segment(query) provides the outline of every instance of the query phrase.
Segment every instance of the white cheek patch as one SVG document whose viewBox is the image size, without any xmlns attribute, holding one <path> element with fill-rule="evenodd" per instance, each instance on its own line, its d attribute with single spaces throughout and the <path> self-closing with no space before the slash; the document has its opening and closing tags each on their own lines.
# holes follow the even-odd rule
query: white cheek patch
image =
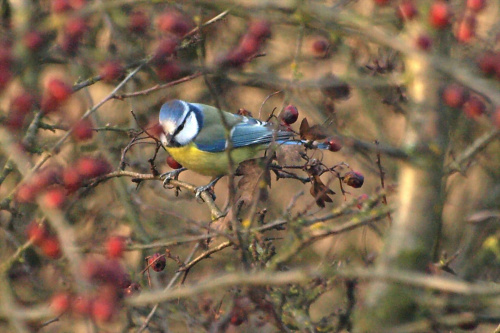
<svg viewBox="0 0 500 333">
<path fill-rule="evenodd" d="M 188 116 L 184 123 L 184 125 L 183 129 L 176 134 L 174 138 L 177 143 L 182 146 L 186 145 L 192 141 L 198 134 L 199 130 L 199 125 L 195 115 L 192 111 Z"/>
</svg>

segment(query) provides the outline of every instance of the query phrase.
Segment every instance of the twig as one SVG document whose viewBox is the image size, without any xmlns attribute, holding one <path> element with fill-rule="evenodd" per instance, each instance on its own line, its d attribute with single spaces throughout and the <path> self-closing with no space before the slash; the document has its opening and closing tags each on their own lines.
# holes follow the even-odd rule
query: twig
<svg viewBox="0 0 500 333">
<path fill-rule="evenodd" d="M 178 271 L 179 272 L 187 271 L 189 270 L 195 265 L 202 260 L 208 257 L 213 254 L 233 245 L 234 244 L 230 241 L 226 241 L 213 248 L 206 251 L 199 255 L 199 256 L 188 263 L 182 266 Z"/>
<path fill-rule="evenodd" d="M 484 149 L 492 142 L 500 136 L 500 129 L 494 129 L 478 138 L 456 158 L 450 163 L 445 167 L 445 174 L 451 174 L 458 171 L 459 172 L 464 173 L 466 169 L 462 167 L 463 164 L 468 162 Z"/>
<path fill-rule="evenodd" d="M 156 312 L 159 306 L 159 302 L 154 302 L 156 303 L 146 318 L 142 326 L 138 329 L 137 333 L 140 333 L 144 331 L 147 327 L 152 318 Z M 178 271 L 172 278 L 169 283 L 162 292 L 164 293 L 169 291 L 173 285 L 183 273 L 184 272 Z M 188 263 L 191 259 L 199 247 L 201 243 L 197 243 L 193 248 L 191 252 L 188 256 L 185 261 L 185 263 Z"/>
<path fill-rule="evenodd" d="M 156 85 L 147 89 L 131 93 L 128 93 L 114 96 L 113 98 L 121 100 L 128 98 L 130 98 L 140 96 L 146 96 L 153 92 L 174 86 L 191 80 L 202 75 L 201 71 L 195 73 L 177 80 L 171 81 L 167 83 L 159 85 L 159 84 Z"/>
<path fill-rule="evenodd" d="M 377 151 L 376 158 L 376 163 L 378 167 L 379 171 L 381 186 L 382 190 L 385 190 L 385 181 L 384 183 L 385 172 L 382 167 L 381 160 L 381 156 L 380 151 Z M 387 206 L 387 197 L 384 192 L 382 199 L 382 203 Z M 390 212 L 388 212 L 387 216 L 390 224 L 392 224 L 392 218 Z M 379 143 L 376 139 L 375 139 L 375 143 L 378 147 Z"/>
</svg>

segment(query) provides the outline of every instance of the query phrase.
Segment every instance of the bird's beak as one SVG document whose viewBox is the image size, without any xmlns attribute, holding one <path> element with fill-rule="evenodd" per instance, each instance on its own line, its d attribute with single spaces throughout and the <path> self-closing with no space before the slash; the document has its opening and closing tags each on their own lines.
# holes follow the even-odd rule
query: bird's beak
<svg viewBox="0 0 500 333">
<path fill-rule="evenodd" d="M 172 138 L 172 135 L 167 133 L 162 133 L 160 136 L 160 140 L 163 146 L 168 146 Z"/>
</svg>

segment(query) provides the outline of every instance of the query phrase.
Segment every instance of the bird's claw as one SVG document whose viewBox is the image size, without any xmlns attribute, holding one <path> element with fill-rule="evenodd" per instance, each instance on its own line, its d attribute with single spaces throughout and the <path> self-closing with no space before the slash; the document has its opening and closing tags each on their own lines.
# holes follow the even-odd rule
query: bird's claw
<svg viewBox="0 0 500 333">
<path fill-rule="evenodd" d="M 212 183 L 206 185 L 197 187 L 195 190 L 195 197 L 197 198 L 201 198 L 201 194 L 206 191 L 212 198 L 212 200 L 214 200 L 216 199 L 216 195 L 215 194 L 211 189 L 213 185 Z"/>
<path fill-rule="evenodd" d="M 180 173 L 186 170 L 185 168 L 179 168 L 181 169 L 176 169 L 172 171 L 167 172 L 160 175 L 160 179 L 163 179 L 163 187 L 166 187 L 171 180 L 176 179 L 177 179 Z"/>
</svg>

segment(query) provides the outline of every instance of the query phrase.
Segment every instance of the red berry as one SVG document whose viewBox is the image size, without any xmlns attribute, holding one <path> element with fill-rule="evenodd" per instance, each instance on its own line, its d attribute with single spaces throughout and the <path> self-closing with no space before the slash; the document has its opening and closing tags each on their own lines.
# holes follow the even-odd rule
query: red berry
<svg viewBox="0 0 500 333">
<path fill-rule="evenodd" d="M 328 145 L 328 149 L 333 152 L 336 152 L 342 149 L 342 144 L 340 140 L 332 137 L 333 138 L 328 138 L 324 143 Z"/>
<path fill-rule="evenodd" d="M 389 4 L 390 2 L 390 0 L 374 0 L 375 3 L 379 6 L 385 6 Z"/>
<path fill-rule="evenodd" d="M 138 34 L 142 34 L 146 32 L 150 24 L 150 21 L 148 16 L 142 11 L 135 11 L 130 14 L 129 19 L 128 28 L 130 32 Z"/>
<path fill-rule="evenodd" d="M 15 112 L 18 113 L 26 114 L 32 110 L 33 106 L 35 103 L 35 98 L 30 94 L 25 92 L 18 95 L 12 99 L 10 105 L 10 109 Z"/>
<path fill-rule="evenodd" d="M 418 48 L 424 51 L 428 51 L 432 46 L 432 40 L 429 36 L 423 35 L 421 35 L 417 37 L 416 44 L 417 48 Z"/>
<path fill-rule="evenodd" d="M 82 177 L 87 178 L 92 178 L 100 176 L 109 172 L 111 168 L 107 162 L 101 159 L 94 158 L 88 157 L 81 157 L 77 162 L 75 167 L 77 171 Z"/>
<path fill-rule="evenodd" d="M 313 54 L 317 57 L 325 57 L 327 54 L 330 47 L 330 43 L 326 38 L 322 37 L 317 37 L 313 42 L 311 47 L 312 51 Z"/>
<path fill-rule="evenodd" d="M 342 181 L 349 186 L 353 187 L 354 188 L 361 188 L 364 182 L 364 177 L 361 173 L 353 171 L 351 171 L 347 173 L 342 177 Z"/>
<path fill-rule="evenodd" d="M 86 316 L 90 315 L 92 306 L 92 302 L 90 298 L 88 296 L 84 295 L 79 295 L 74 298 L 71 306 L 74 313 L 81 316 Z"/>
<path fill-rule="evenodd" d="M 412 0 L 404 0 L 398 5 L 396 13 L 398 17 L 402 20 L 411 20 L 417 16 L 418 15 L 418 11 L 415 5 Z"/>
<path fill-rule="evenodd" d="M 9 113 L 4 122 L 8 129 L 12 130 L 13 131 L 19 130 L 24 124 L 25 118 L 26 118 L 26 114 L 17 113 L 13 112 L 9 112 Z"/>
<path fill-rule="evenodd" d="M 85 19 L 81 17 L 74 17 L 66 23 L 65 30 L 64 29 L 65 34 L 75 40 L 77 40 L 81 38 L 87 30 L 88 28 L 87 23 Z"/>
<path fill-rule="evenodd" d="M 181 74 L 181 69 L 177 63 L 177 62 L 172 61 L 168 61 L 157 66 L 156 71 L 156 72 L 158 76 L 161 81 L 171 81 L 178 78 Z"/>
<path fill-rule="evenodd" d="M 241 53 L 246 55 L 247 57 L 254 54 L 258 52 L 262 44 L 261 40 L 253 35 L 251 34 L 245 34 L 240 41 L 238 49 Z"/>
<path fill-rule="evenodd" d="M 157 20 L 157 25 L 160 31 L 169 32 L 177 35 L 182 36 L 189 32 L 191 28 L 191 23 L 184 16 L 177 12 L 173 11 L 169 11 L 160 15 Z"/>
<path fill-rule="evenodd" d="M 58 109 L 61 105 L 61 101 L 58 101 L 54 96 L 47 94 L 42 98 L 41 106 L 41 110 L 46 114 L 48 114 L 54 111 L 58 110 Z"/>
<path fill-rule="evenodd" d="M 249 27 L 248 30 L 250 34 L 259 39 L 265 39 L 270 37 L 271 35 L 271 25 L 269 21 L 265 20 L 258 20 L 252 22 Z"/>
<path fill-rule="evenodd" d="M 456 32 L 456 37 L 459 42 L 464 43 L 468 43 L 474 36 L 475 38 L 476 24 L 476 18 L 473 16 L 468 16 L 461 20 L 458 26 L 458 28 Z"/>
<path fill-rule="evenodd" d="M 53 259 L 57 259 L 60 258 L 61 254 L 61 250 L 59 241 L 56 237 L 50 236 L 49 235 L 40 245 L 40 247 L 43 253 L 48 257 Z"/>
<path fill-rule="evenodd" d="M 67 311 L 70 307 L 71 302 L 71 298 L 69 294 L 64 292 L 55 295 L 51 298 L 50 307 L 54 314 L 56 315 L 60 315 Z"/>
<path fill-rule="evenodd" d="M 54 184 L 59 182 L 61 177 L 61 171 L 59 168 L 53 167 L 49 167 L 42 170 L 34 176 L 31 180 L 31 184 L 36 188 L 43 189 L 50 185 Z"/>
<path fill-rule="evenodd" d="M 47 207 L 51 209 L 60 209 L 64 205 L 66 198 L 66 192 L 63 188 L 57 187 L 49 190 L 44 194 L 43 199 L 43 204 Z"/>
<path fill-rule="evenodd" d="M 108 257 L 111 258 L 118 258 L 122 257 L 124 249 L 125 249 L 125 241 L 123 237 L 115 236 L 111 236 L 106 242 L 106 252 Z"/>
<path fill-rule="evenodd" d="M 60 102 L 64 101 L 69 98 L 72 92 L 72 87 L 63 81 L 58 79 L 51 79 L 47 84 L 47 91 L 50 96 L 54 97 L 55 100 Z"/>
<path fill-rule="evenodd" d="M 148 258 L 148 265 L 151 265 L 151 267 L 154 271 L 159 272 L 164 270 L 166 266 L 166 260 L 165 256 L 158 253 L 156 253 L 154 254 Z"/>
<path fill-rule="evenodd" d="M 463 109 L 465 113 L 468 118 L 474 118 L 478 117 L 484 113 L 486 108 L 485 104 L 477 97 L 475 96 L 471 96 L 463 106 Z"/>
<path fill-rule="evenodd" d="M 20 203 L 30 203 L 34 202 L 37 195 L 40 190 L 39 188 L 35 188 L 33 185 L 24 183 L 20 186 L 16 193 L 16 201 Z"/>
<path fill-rule="evenodd" d="M 120 78 L 124 75 L 125 71 L 125 69 L 120 62 L 116 61 L 107 61 L 101 65 L 99 72 L 99 74 L 104 82 L 112 82 Z"/>
<path fill-rule="evenodd" d="M 29 240 L 30 240 L 36 245 L 40 246 L 46 239 L 49 234 L 45 226 L 44 225 L 39 223 L 35 220 L 28 225 L 28 226 L 26 230 Z"/>
<path fill-rule="evenodd" d="M 166 37 L 168 38 L 163 38 L 158 44 L 154 53 L 153 58 L 153 62 L 158 63 L 162 63 L 166 62 L 171 55 L 174 54 L 179 43 L 178 39 L 171 37 Z"/>
<path fill-rule="evenodd" d="M 440 29 L 445 28 L 450 22 L 452 14 L 451 9 L 448 3 L 442 0 L 436 0 L 431 6 L 429 14 L 429 18 L 431 26 L 435 28 Z"/>
<path fill-rule="evenodd" d="M 76 169 L 72 167 L 67 167 L 63 172 L 63 183 L 65 187 L 69 192 L 73 192 L 79 189 L 81 185 L 82 181 L 81 177 L 77 170 Z"/>
<path fill-rule="evenodd" d="M 62 13 L 67 11 L 71 9 L 71 8 L 70 4 L 68 0 L 52 0 L 52 2 L 51 7 L 53 12 L 58 13 Z"/>
<path fill-rule="evenodd" d="M 74 126 L 72 134 L 76 141 L 83 141 L 91 139 L 93 136 L 93 130 L 92 125 L 90 121 L 86 119 L 82 119 L 77 122 Z"/>
<path fill-rule="evenodd" d="M 169 155 L 166 160 L 167 164 L 173 169 L 178 169 L 182 168 L 182 165 L 178 162 L 171 156 Z"/>
<path fill-rule="evenodd" d="M 494 73 L 495 73 L 497 67 L 500 62 L 500 53 L 495 53 L 487 52 L 489 53 L 485 53 L 478 58 L 477 62 L 479 67 L 485 74 L 490 75 Z"/>
<path fill-rule="evenodd" d="M 467 91 L 461 86 L 454 84 L 448 86 L 444 89 L 443 94 L 442 96 L 445 103 L 447 105 L 454 108 L 458 108 L 462 106 L 465 102 L 468 96 Z"/>
<path fill-rule="evenodd" d="M 248 58 L 248 54 L 239 49 L 238 49 L 231 51 L 227 54 L 218 60 L 217 61 L 217 62 L 220 67 L 231 68 L 239 68 L 241 67 L 247 62 Z"/>
<path fill-rule="evenodd" d="M 284 109 L 281 115 L 280 116 L 282 122 L 287 125 L 290 125 L 296 122 L 298 118 L 299 113 L 297 108 L 293 105 L 289 105 L 284 108 Z"/>
<path fill-rule="evenodd" d="M 467 0 L 467 7 L 473 11 L 475 12 L 479 12 L 484 8 L 486 4 L 486 0 Z"/>
<path fill-rule="evenodd" d="M 91 310 L 93 319 L 99 322 L 110 322 L 113 318 L 115 311 L 116 304 L 112 300 L 101 297 L 97 297 L 92 303 Z"/>
<path fill-rule="evenodd" d="M 44 39 L 40 32 L 34 31 L 33 31 L 26 33 L 23 37 L 23 42 L 26 48 L 33 52 L 37 51 L 42 47 L 44 43 Z"/>
</svg>

